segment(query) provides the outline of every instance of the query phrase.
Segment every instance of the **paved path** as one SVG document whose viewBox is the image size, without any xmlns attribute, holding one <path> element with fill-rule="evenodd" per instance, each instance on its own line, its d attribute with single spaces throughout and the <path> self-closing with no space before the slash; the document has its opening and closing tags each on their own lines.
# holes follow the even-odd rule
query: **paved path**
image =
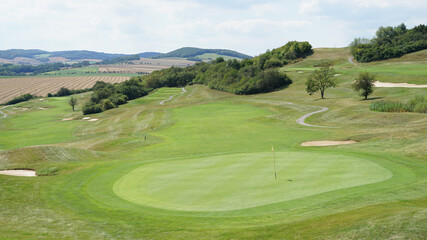
<svg viewBox="0 0 427 240">
<path fill-rule="evenodd" d="M 330 109 L 326 107 L 319 107 L 322 109 L 320 110 L 306 114 L 299 118 L 296 122 L 301 125 L 306 126 L 315 127 L 332 128 L 337 128 L 335 127 L 323 126 L 313 125 L 305 123 L 305 119 L 312 115 L 319 113 L 324 112 Z"/>
<path fill-rule="evenodd" d="M 3 117 L 6 118 L 7 116 L 7 114 L 1 111 L 0 112 L 0 114 L 3 114 Z M 3 106 L 5 107 L 1 107 L 0 110 L 1 110 L 9 106 Z"/>
<path fill-rule="evenodd" d="M 169 101 L 175 96 L 177 95 L 173 95 L 171 96 L 167 99 L 166 100 L 162 100 L 160 103 L 160 105 L 165 105 L 163 104 L 167 101 Z M 182 88 L 182 92 L 180 94 L 186 93 L 187 92 L 183 86 Z"/>
</svg>

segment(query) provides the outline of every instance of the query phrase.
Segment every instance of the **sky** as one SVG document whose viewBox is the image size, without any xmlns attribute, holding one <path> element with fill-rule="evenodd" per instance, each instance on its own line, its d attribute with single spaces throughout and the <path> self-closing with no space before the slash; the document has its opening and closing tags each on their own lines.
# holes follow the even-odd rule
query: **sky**
<svg viewBox="0 0 427 240">
<path fill-rule="evenodd" d="M 11 49 L 40 49 L 49 51 L 72 50 L 87 50 L 114 53 L 132 54 L 151 51 L 164 53 L 183 47 L 217 48 L 234 50 L 254 56 L 258 55 L 269 49 L 274 49 L 294 40 L 310 42 L 313 47 L 345 47 L 356 37 L 372 38 L 379 26 L 395 26 L 404 22 L 409 29 L 420 24 L 427 24 L 427 0 L 299 0 L 141 0 L 0 0 L 0 50 Z"/>
</svg>

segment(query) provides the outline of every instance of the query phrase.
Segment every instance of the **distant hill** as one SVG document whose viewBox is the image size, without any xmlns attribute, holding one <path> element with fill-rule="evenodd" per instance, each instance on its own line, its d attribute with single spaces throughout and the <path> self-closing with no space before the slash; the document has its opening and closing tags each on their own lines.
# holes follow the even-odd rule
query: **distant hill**
<svg viewBox="0 0 427 240">
<path fill-rule="evenodd" d="M 211 60 L 210 58 L 214 58 L 223 56 L 233 58 L 239 59 L 243 59 L 252 58 L 251 56 L 234 51 L 230 50 L 222 49 L 205 49 L 189 47 L 185 47 L 178 49 L 165 54 L 163 54 L 153 57 L 154 58 L 184 58 L 190 60 Z"/>
<path fill-rule="evenodd" d="M 35 49 L 26 50 L 24 49 L 10 49 L 8 50 L 0 50 L 0 58 L 7 59 L 11 60 L 17 57 L 33 58 L 40 59 L 52 57 L 59 57 L 68 59 L 72 60 L 83 59 L 97 59 L 102 60 L 111 59 L 123 56 L 126 54 L 114 54 L 99 52 L 83 50 L 61 51 L 56 51 L 52 52 Z"/>
<path fill-rule="evenodd" d="M 34 49 L 10 49 L 8 50 L 0 50 L 0 64 L 4 63 L 21 64 L 26 64 L 37 65 L 45 63 L 55 63 L 53 62 L 71 63 L 85 61 L 101 62 L 102 61 L 111 60 L 123 57 L 133 57 L 136 55 L 126 54 L 115 54 L 100 52 L 83 50 L 61 51 L 55 51 L 51 52 L 42 50 Z M 144 52 L 137 54 L 142 58 L 149 58 L 163 54 L 156 52 Z"/>
<path fill-rule="evenodd" d="M 142 52 L 144 53 L 140 53 L 138 54 L 140 58 L 152 58 L 159 55 L 163 54 L 164 53 L 154 52 Z"/>
<path fill-rule="evenodd" d="M 48 54 L 49 52 L 41 50 L 35 49 L 30 49 L 26 50 L 22 49 L 11 49 L 7 50 L 0 50 L 0 58 L 7 59 L 11 60 L 17 57 L 33 58 L 33 57 L 37 55 Z"/>
</svg>

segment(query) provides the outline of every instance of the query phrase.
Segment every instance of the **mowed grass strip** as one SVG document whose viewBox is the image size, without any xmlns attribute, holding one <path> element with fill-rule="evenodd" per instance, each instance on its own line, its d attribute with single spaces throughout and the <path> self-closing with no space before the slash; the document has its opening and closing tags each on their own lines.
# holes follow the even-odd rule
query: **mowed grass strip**
<svg viewBox="0 0 427 240">
<path fill-rule="evenodd" d="M 303 152 L 282 152 L 276 154 L 276 160 L 278 180 L 274 176 L 274 168 L 272 154 L 268 153 L 236 154 L 149 164 L 139 168 L 122 177 L 114 186 L 114 190 L 121 198 L 146 206 L 172 210 L 195 211 L 225 211 L 248 208 L 273 203 L 295 199 L 335 190 L 377 182 L 385 180 L 392 176 L 390 172 L 377 164 L 359 158 L 335 154 Z"/>
</svg>

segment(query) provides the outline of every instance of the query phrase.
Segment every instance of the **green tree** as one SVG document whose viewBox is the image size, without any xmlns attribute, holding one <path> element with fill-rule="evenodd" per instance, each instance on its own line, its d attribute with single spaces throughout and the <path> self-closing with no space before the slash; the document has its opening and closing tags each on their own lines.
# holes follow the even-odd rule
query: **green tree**
<svg viewBox="0 0 427 240">
<path fill-rule="evenodd" d="M 73 97 L 71 97 L 69 101 L 69 105 L 71 106 L 73 111 L 75 110 L 75 106 L 76 106 L 78 102 L 77 98 Z"/>
<path fill-rule="evenodd" d="M 358 92 L 360 96 L 364 96 L 365 98 L 363 99 L 367 100 L 368 95 L 370 95 L 373 91 L 374 83 L 375 79 L 375 75 L 367 72 L 362 72 L 358 74 L 360 75 L 352 85 L 353 89 Z"/>
<path fill-rule="evenodd" d="M 317 70 L 315 70 L 309 77 L 306 83 L 306 91 L 312 96 L 315 92 L 320 91 L 321 95 L 321 98 L 324 99 L 324 93 L 327 88 L 334 87 L 336 86 L 336 82 L 334 78 L 334 69 L 329 67 L 324 67 Z"/>
</svg>

